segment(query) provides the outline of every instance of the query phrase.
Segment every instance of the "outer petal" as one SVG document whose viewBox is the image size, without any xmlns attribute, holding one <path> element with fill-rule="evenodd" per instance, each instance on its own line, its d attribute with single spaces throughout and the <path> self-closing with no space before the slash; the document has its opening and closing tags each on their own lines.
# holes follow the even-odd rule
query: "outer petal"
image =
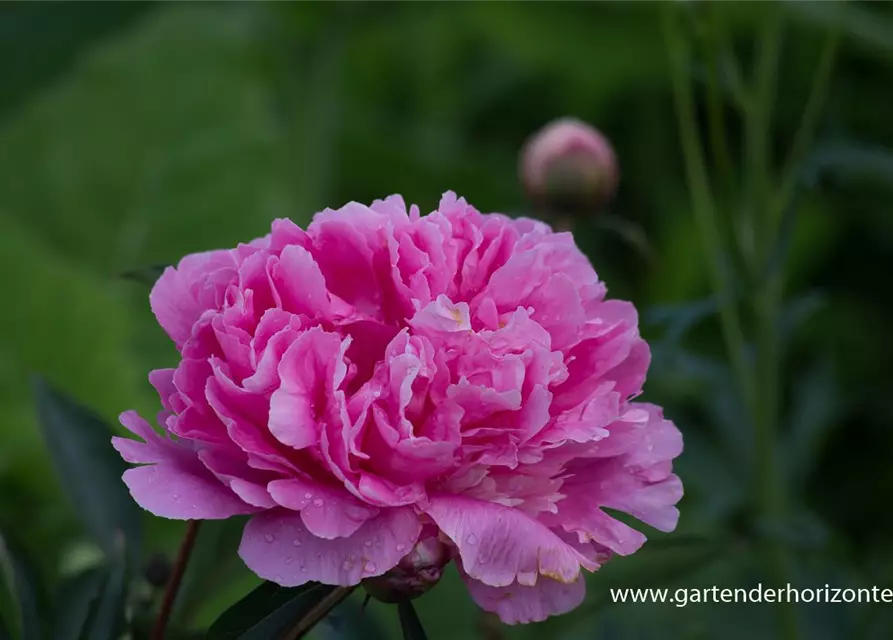
<svg viewBox="0 0 893 640">
<path fill-rule="evenodd" d="M 143 508 L 158 516 L 171 519 L 225 519 L 231 516 L 256 512 L 257 508 L 245 503 L 209 472 L 203 474 L 197 469 L 186 469 L 176 464 L 160 463 L 131 469 L 123 473 L 123 479 L 135 501 Z"/>
<path fill-rule="evenodd" d="M 134 499 L 140 506 L 158 516 L 173 519 L 223 519 L 235 515 L 255 512 L 257 509 L 247 504 L 231 491 L 201 463 L 196 452 L 181 442 L 168 439 L 157 434 L 150 425 L 133 411 L 122 413 L 120 420 L 125 427 L 145 440 L 145 444 L 126 438 L 113 437 L 112 443 L 126 461 L 133 463 L 150 463 L 127 471 L 122 476 Z"/>
<path fill-rule="evenodd" d="M 465 569 L 469 576 L 491 586 L 502 587 L 516 582 L 530 587 L 535 584 L 539 574 L 566 583 L 575 582 L 580 572 L 580 564 L 589 565 L 586 559 L 545 526 L 519 510 L 492 503 L 462 497 L 441 495 L 432 497 L 425 511 L 437 525 L 457 546 Z"/>
<path fill-rule="evenodd" d="M 298 514 L 284 510 L 268 511 L 252 518 L 245 528 L 239 553 L 248 567 L 260 577 L 284 586 L 297 586 L 313 581 L 334 585 L 350 586 L 358 584 L 365 577 L 381 575 L 395 566 L 417 541 L 421 528 L 418 517 L 411 508 L 386 509 L 378 516 L 368 521 L 350 537 L 327 540 L 316 537 L 307 530 Z"/>
<path fill-rule="evenodd" d="M 536 585 L 529 587 L 515 583 L 506 587 L 492 587 L 476 580 L 465 578 L 470 593 L 475 602 L 484 610 L 496 613 L 504 624 L 512 624 L 536 622 L 544 620 L 549 616 L 567 613 L 581 604 L 585 595 L 585 581 L 582 575 L 570 583 L 564 583 L 544 578 L 538 580 Z"/>
</svg>

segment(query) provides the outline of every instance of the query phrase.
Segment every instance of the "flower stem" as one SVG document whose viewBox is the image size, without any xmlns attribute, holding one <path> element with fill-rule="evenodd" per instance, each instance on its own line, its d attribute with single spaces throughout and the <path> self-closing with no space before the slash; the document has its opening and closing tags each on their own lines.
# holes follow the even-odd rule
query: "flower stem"
<svg viewBox="0 0 893 640">
<path fill-rule="evenodd" d="M 700 234 L 703 248 L 709 261 L 711 284 L 719 303 L 720 319 L 724 338 L 733 369 L 743 392 L 745 404 L 752 411 L 754 394 L 752 386 L 753 380 L 745 355 L 745 342 L 736 305 L 732 277 L 723 257 L 723 243 L 705 167 L 701 143 L 696 125 L 691 84 L 688 75 L 688 64 L 690 57 L 688 42 L 682 33 L 675 4 L 667 4 L 665 11 L 664 29 L 670 56 L 672 82 L 688 185 L 692 200 L 692 206 Z"/>
<path fill-rule="evenodd" d="M 283 640 L 297 640 L 303 637 L 307 633 L 339 604 L 347 598 L 356 588 L 356 586 L 340 587 L 335 589 L 325 597 L 280 638 Z"/>
<path fill-rule="evenodd" d="M 151 635 L 152 640 L 164 640 L 166 628 L 191 554 L 198 532 L 201 521 L 197 520 L 188 520 L 187 525 L 187 530 L 181 543 L 177 558 L 170 577 L 166 585 L 163 601 Z"/>
<path fill-rule="evenodd" d="M 775 228 L 778 226 L 778 220 L 791 198 L 796 184 L 799 165 L 812 141 L 821 111 L 825 101 L 832 76 L 841 35 L 839 23 L 828 32 L 814 75 L 810 91 L 799 127 L 795 135 L 792 146 L 783 168 L 781 182 L 772 210 Z"/>
</svg>

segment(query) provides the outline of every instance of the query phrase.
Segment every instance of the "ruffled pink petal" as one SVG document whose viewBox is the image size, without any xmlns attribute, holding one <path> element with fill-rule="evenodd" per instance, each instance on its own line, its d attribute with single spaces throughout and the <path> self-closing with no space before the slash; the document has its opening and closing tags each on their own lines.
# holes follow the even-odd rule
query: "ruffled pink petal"
<svg viewBox="0 0 893 640">
<path fill-rule="evenodd" d="M 466 571 L 471 577 L 491 586 L 501 587 L 509 585 L 516 581 L 523 585 L 535 585 L 538 575 L 569 583 L 575 581 L 579 575 L 581 562 L 587 562 L 584 558 L 546 527 L 521 511 L 500 505 L 457 496 L 438 495 L 430 497 L 430 502 L 424 510 L 457 547 Z"/>
<path fill-rule="evenodd" d="M 417 515 L 409 508 L 385 509 L 376 517 L 368 521 L 351 536 L 328 540 L 317 537 L 309 532 L 298 514 L 284 510 L 267 511 L 252 518 L 246 526 L 238 553 L 248 567 L 260 577 L 288 587 L 297 586 L 313 581 L 331 585 L 351 586 L 359 583 L 363 578 L 380 575 L 394 567 L 412 548 L 422 528 Z"/>
<path fill-rule="evenodd" d="M 534 586 L 523 586 L 517 583 L 503 587 L 493 587 L 476 580 L 465 578 L 470 593 L 476 604 L 486 611 L 496 613 L 503 623 L 511 625 L 542 621 L 550 616 L 568 613 L 580 605 L 584 600 L 586 588 L 582 575 L 572 582 L 565 583 L 541 577 Z"/>
<path fill-rule="evenodd" d="M 305 526 L 310 533 L 320 538 L 331 539 L 351 536 L 367 521 L 379 514 L 379 509 L 359 501 L 343 489 L 334 488 L 304 478 L 293 478 L 270 482 L 267 488 L 278 505 L 301 513 L 301 518 Z"/>
</svg>

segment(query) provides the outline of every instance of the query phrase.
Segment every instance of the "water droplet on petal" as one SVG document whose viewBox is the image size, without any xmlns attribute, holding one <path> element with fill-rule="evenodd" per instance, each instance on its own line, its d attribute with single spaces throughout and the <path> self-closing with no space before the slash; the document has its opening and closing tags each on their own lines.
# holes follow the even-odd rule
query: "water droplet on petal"
<svg viewBox="0 0 893 640">
<path fill-rule="evenodd" d="M 307 571 L 307 567 L 305 566 L 301 566 L 300 569 L 302 573 L 306 573 Z"/>
<path fill-rule="evenodd" d="M 304 498 L 305 498 L 308 500 L 313 497 L 313 494 L 308 491 L 308 492 L 304 494 Z"/>
<path fill-rule="evenodd" d="M 373 543 L 371 540 L 367 540 L 365 541 L 364 542 L 364 546 L 368 548 L 372 547 Z"/>
<path fill-rule="evenodd" d="M 313 556 L 316 557 L 314 558 L 318 560 L 322 558 L 322 554 L 321 553 L 317 553 Z"/>
<path fill-rule="evenodd" d="M 353 568 L 353 564 L 349 561 L 345 561 L 343 564 L 343 568 L 345 571 L 349 571 Z"/>
<path fill-rule="evenodd" d="M 179 500 L 179 495 L 177 494 L 172 494 L 172 498 L 175 500 Z"/>
<path fill-rule="evenodd" d="M 298 547 L 299 547 L 303 544 L 302 543 L 301 539 L 297 538 L 296 537 L 293 541 L 293 546 Z"/>
<path fill-rule="evenodd" d="M 396 546 L 396 550 L 399 552 L 403 552 L 406 548 L 404 544 L 399 544 Z"/>
<path fill-rule="evenodd" d="M 476 544 L 478 540 L 476 536 L 473 534 L 469 534 L 466 538 L 466 542 L 471 545 L 472 545 Z"/>
<path fill-rule="evenodd" d="M 281 574 L 277 574 L 275 577 L 275 581 L 280 584 L 283 580 L 283 576 Z"/>
<path fill-rule="evenodd" d="M 287 565 L 292 563 L 293 559 L 292 557 L 286 557 L 285 560 L 285 564 Z"/>
<path fill-rule="evenodd" d="M 376 571 L 376 567 L 374 563 L 370 562 L 367 562 L 364 567 L 364 571 L 368 573 L 373 573 Z"/>
<path fill-rule="evenodd" d="M 318 498 L 313 501 L 314 506 L 318 508 L 322 507 L 324 503 L 322 499 Z"/>
<path fill-rule="evenodd" d="M 275 536 L 269 533 L 264 536 L 264 538 L 267 543 L 271 543 L 275 541 Z"/>
</svg>

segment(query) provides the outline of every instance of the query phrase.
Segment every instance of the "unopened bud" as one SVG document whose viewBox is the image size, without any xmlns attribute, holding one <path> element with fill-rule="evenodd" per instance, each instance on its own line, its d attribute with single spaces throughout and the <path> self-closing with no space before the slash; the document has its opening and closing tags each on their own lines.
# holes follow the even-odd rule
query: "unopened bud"
<svg viewBox="0 0 893 640">
<path fill-rule="evenodd" d="M 571 118 L 562 118 L 547 125 L 530 138 L 523 149 L 520 161 L 520 177 L 523 185 L 530 198 L 539 206 L 552 213 L 565 214 L 579 214 L 585 212 L 596 212 L 614 196 L 619 180 L 619 171 L 614 151 L 608 140 L 597 130 L 584 122 Z"/>
<path fill-rule="evenodd" d="M 442 577 L 443 569 L 451 559 L 448 547 L 439 541 L 436 534 L 419 541 L 408 554 L 401 559 L 398 565 L 383 575 L 363 580 L 363 586 L 371 596 L 383 602 L 394 603 L 414 599 L 431 589 Z"/>
</svg>

